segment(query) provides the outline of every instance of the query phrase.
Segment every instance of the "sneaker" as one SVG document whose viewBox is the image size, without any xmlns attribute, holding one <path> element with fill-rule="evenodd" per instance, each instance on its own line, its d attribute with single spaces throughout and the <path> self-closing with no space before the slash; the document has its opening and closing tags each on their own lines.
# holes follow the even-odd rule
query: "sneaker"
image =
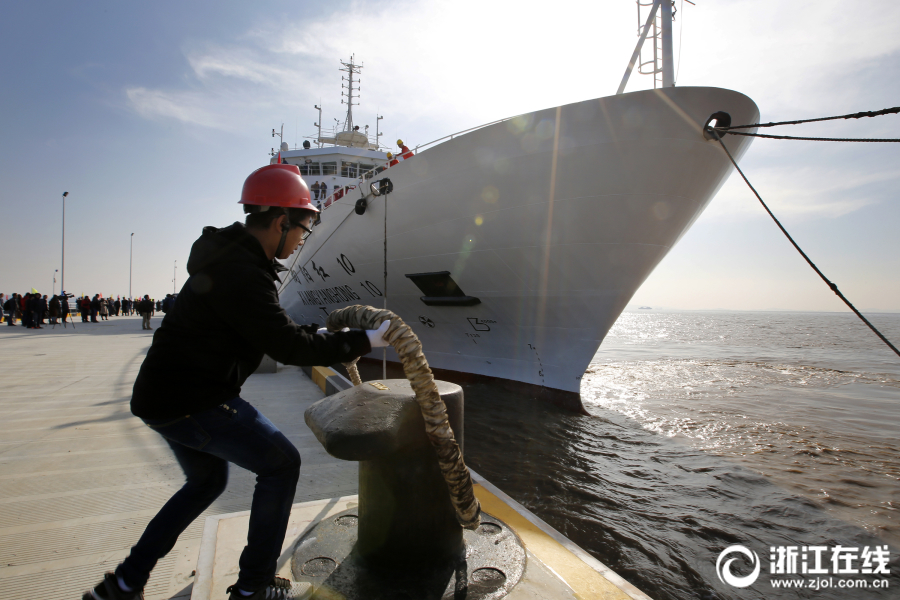
<svg viewBox="0 0 900 600">
<path fill-rule="evenodd" d="M 92 589 L 84 593 L 82 600 L 143 600 L 143 589 L 137 589 L 130 592 L 123 591 L 119 586 L 115 574 L 110 571 L 104 574 L 104 579 Z"/>
<path fill-rule="evenodd" d="M 229 594 L 229 600 L 291 600 L 293 597 L 291 591 L 293 584 L 291 580 L 276 576 L 268 586 L 248 596 L 246 596 L 237 589 L 236 584 L 228 587 L 225 591 Z"/>
</svg>

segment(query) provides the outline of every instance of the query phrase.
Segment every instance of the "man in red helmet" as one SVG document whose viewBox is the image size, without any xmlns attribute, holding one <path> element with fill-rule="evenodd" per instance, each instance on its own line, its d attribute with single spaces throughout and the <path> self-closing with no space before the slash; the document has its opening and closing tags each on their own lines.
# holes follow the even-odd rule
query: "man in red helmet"
<svg viewBox="0 0 900 600">
<path fill-rule="evenodd" d="M 317 210 L 311 203 L 310 193 L 296 165 L 274 164 L 259 168 L 244 181 L 241 202 L 247 215 L 245 224 L 237 223 L 225 228 L 206 227 L 192 247 L 187 269 L 190 276 L 157 330 L 134 385 L 131 411 L 166 439 L 186 475 L 186 483 L 160 510 L 125 560 L 84 596 L 84 600 L 138 600 L 155 564 L 172 549 L 178 537 L 226 488 L 229 461 L 258 475 L 252 502 L 247 543 L 241 555 L 239 579 L 229 590 L 231 600 L 271 600 L 284 597 L 290 581 L 274 577 L 300 470 L 300 453 L 270 421 L 239 396 L 243 382 L 258 367 L 265 353 L 281 363 L 295 365 L 327 365 L 351 360 L 387 344 L 382 338 L 386 326 L 376 331 L 351 330 L 332 334 L 316 334 L 316 326 L 301 327 L 293 322 L 279 305 L 276 282 L 283 268 L 275 259 L 287 259 L 309 234 Z M 238 298 L 242 314 L 233 314 L 231 298 Z"/>
</svg>

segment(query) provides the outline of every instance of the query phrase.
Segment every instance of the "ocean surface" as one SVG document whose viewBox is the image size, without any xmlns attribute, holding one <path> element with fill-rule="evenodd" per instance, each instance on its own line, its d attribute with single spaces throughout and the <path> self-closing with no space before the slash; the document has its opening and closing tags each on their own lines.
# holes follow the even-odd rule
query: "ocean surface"
<svg viewBox="0 0 900 600">
<path fill-rule="evenodd" d="M 900 359 L 851 313 L 669 312 L 642 310 L 623 313 L 595 356 L 582 382 L 582 400 L 590 416 L 573 415 L 545 403 L 480 383 L 466 385 L 466 461 L 471 467 L 655 599 L 808 598 L 900 598 Z M 832 580 L 825 589 L 775 589 L 769 572 L 771 547 L 827 546 L 826 567 L 831 570 L 831 550 L 836 546 L 859 548 L 889 545 L 890 576 L 834 574 L 796 578 Z M 758 553 L 763 570 L 754 585 L 739 589 L 720 581 L 715 562 L 724 548 L 738 544 Z M 900 314 L 866 315 L 895 344 L 900 342 Z M 888 589 L 837 588 L 848 580 L 886 579 Z M 732 569 L 736 576 L 749 574 L 751 564 L 738 560 Z"/>
</svg>

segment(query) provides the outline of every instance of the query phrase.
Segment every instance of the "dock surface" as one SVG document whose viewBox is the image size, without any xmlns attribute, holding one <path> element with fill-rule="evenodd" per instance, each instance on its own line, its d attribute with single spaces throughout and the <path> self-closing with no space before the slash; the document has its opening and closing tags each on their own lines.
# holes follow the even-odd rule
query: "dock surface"
<svg viewBox="0 0 900 600">
<path fill-rule="evenodd" d="M 0 576 L 0 600 L 24 600 L 38 597 L 48 600 L 77 598 L 123 559 L 156 512 L 183 483 L 183 474 L 164 440 L 129 412 L 132 385 L 151 341 L 152 331 L 142 331 L 140 317 L 111 317 L 106 322 L 33 330 L 0 324 Z M 303 463 L 294 503 L 357 494 L 357 463 L 340 461 L 327 455 L 303 422 L 303 411 L 324 393 L 296 367 L 282 367 L 278 373 L 251 375 L 241 394 L 278 426 L 300 451 Z M 205 517 L 249 510 L 254 482 L 253 474 L 232 465 L 227 491 L 183 533 L 173 551 L 158 564 L 144 592 L 147 600 L 190 596 Z"/>
</svg>

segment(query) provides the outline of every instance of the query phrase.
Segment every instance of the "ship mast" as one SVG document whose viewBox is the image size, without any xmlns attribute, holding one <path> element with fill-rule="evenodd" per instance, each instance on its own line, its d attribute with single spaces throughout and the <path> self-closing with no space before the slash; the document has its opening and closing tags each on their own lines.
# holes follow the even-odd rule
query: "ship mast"
<svg viewBox="0 0 900 600">
<path fill-rule="evenodd" d="M 358 86 L 360 82 L 358 77 L 363 66 L 354 64 L 354 55 L 352 55 L 349 62 L 340 61 L 343 67 L 339 70 L 348 74 L 346 77 L 342 75 L 342 81 L 347 83 L 342 83 L 342 104 L 346 103 L 348 107 L 344 127 L 344 131 L 353 131 L 353 125 L 352 107 L 359 104 L 358 101 L 354 103 L 354 92 L 359 92 L 360 88 Z M 358 87 L 353 87 L 355 83 Z"/>
<path fill-rule="evenodd" d="M 673 11 L 673 2 L 666 0 L 661 3 L 661 32 L 662 62 L 661 66 L 662 76 L 662 87 L 674 87 L 674 65 L 672 31 Z"/>
<path fill-rule="evenodd" d="M 674 16 L 673 0 L 637 0 L 639 39 L 631 59 L 616 94 L 622 94 L 636 64 L 639 73 L 652 75 L 654 79 L 654 89 L 661 87 L 675 87 L 672 29 L 672 24 Z M 644 43 L 649 37 L 652 44 L 652 58 L 646 61 L 640 60 Z M 641 7 L 650 9 L 649 15 L 642 25 L 641 12 Z"/>
</svg>

